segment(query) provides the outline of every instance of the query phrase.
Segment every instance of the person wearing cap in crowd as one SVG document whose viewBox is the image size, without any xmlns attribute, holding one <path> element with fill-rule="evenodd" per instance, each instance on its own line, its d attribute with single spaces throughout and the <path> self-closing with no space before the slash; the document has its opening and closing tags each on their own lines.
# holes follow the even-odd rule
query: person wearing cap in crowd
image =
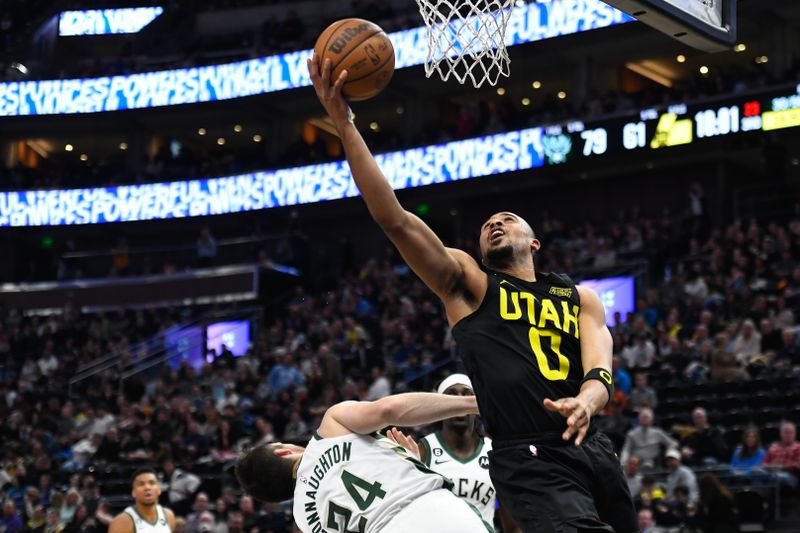
<svg viewBox="0 0 800 533">
<path fill-rule="evenodd" d="M 689 492 L 689 499 L 693 504 L 697 504 L 699 497 L 699 490 L 697 480 L 693 471 L 689 468 L 681 464 L 681 453 L 676 449 L 672 449 L 666 452 L 665 457 L 666 466 L 669 471 L 665 486 L 668 497 L 672 497 L 676 487 L 685 486 Z"/>
<path fill-rule="evenodd" d="M 494 524 L 496 511 L 503 526 L 503 532 L 516 532 L 520 531 L 509 514 L 497 504 L 496 495 L 488 470 L 488 454 L 492 447 L 491 439 L 479 434 L 476 415 L 467 415 L 443 420 L 439 429 L 419 440 L 419 446 L 400 432 L 391 435 L 398 435 L 398 443 L 409 449 L 418 450 L 421 461 L 434 471 L 452 480 L 454 485 L 451 490 L 457 496 L 467 501 L 478 509 L 487 523 Z M 468 376 L 457 372 L 445 378 L 437 388 L 436 393 L 458 396 L 474 396 L 472 384 Z"/>
</svg>

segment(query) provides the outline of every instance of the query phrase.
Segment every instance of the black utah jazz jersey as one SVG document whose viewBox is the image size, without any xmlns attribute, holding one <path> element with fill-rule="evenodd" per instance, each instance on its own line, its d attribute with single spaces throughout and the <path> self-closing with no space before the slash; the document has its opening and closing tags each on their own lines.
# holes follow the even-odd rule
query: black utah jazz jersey
<svg viewBox="0 0 800 533">
<path fill-rule="evenodd" d="M 482 417 L 492 438 L 498 440 L 524 439 L 544 434 L 561 433 L 566 429 L 566 419 L 559 414 L 548 411 L 543 404 L 545 397 L 554 400 L 578 395 L 584 374 L 581 359 L 579 322 L 580 300 L 576 285 L 565 275 L 537 273 L 537 281 L 529 282 L 496 271 L 488 271 L 488 288 L 482 303 L 477 310 L 460 321 L 453 327 L 453 333 L 466 369 L 472 382 Z"/>
</svg>

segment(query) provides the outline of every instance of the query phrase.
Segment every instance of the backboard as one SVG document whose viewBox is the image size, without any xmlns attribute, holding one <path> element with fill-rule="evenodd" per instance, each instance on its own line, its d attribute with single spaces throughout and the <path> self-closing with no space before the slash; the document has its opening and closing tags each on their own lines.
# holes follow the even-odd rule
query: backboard
<svg viewBox="0 0 800 533">
<path fill-rule="evenodd" d="M 606 3 L 634 17 L 642 22 L 695 48 L 709 52 L 723 51 L 734 45 L 736 40 L 736 0 L 602 0 Z"/>
</svg>

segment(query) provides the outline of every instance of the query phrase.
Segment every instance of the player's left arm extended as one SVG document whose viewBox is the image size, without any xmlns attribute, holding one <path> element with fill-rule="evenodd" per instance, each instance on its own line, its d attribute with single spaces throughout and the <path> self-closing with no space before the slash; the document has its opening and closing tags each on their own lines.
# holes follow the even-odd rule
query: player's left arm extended
<svg viewBox="0 0 800 533">
<path fill-rule="evenodd" d="M 427 424 L 448 418 L 478 413 L 477 403 L 474 396 L 454 396 L 430 393 L 405 393 L 386 397 L 370 402 L 347 401 L 332 406 L 324 416 L 318 432 L 324 438 L 339 436 L 351 433 L 369 434 L 391 425 L 407 427 Z"/>
<path fill-rule="evenodd" d="M 599 369 L 601 377 L 606 380 L 608 385 L 612 384 L 611 368 L 613 341 L 605 322 L 605 312 L 599 297 L 592 289 L 578 287 L 581 301 L 581 308 L 579 319 L 581 354 L 582 366 L 586 375 L 594 369 Z M 567 419 L 567 428 L 562 436 L 566 441 L 576 434 L 575 445 L 580 445 L 588 430 L 591 417 L 601 411 L 609 401 L 609 389 L 597 379 L 588 379 L 582 384 L 579 394 L 573 398 L 563 398 L 555 401 L 545 399 L 545 407 L 552 411 L 558 412 Z"/>
</svg>

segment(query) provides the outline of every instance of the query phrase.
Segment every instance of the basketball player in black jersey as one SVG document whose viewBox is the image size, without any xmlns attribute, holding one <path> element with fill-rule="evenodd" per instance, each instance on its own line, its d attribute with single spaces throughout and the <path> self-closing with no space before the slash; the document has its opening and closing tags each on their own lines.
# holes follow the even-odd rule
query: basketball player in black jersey
<svg viewBox="0 0 800 533">
<path fill-rule="evenodd" d="M 495 213 L 481 226 L 480 245 L 484 269 L 466 252 L 446 247 L 422 220 L 402 208 L 352 120 L 352 114 L 340 91 L 348 73 L 331 80 L 329 59 L 321 66 L 316 56 L 307 63 L 316 94 L 337 128 L 355 181 L 373 217 L 422 281 L 441 299 L 472 383 L 481 414 L 495 446 L 490 456 L 490 474 L 500 500 L 525 533 L 608 531 L 623 533 L 639 531 L 636 513 L 619 463 L 607 436 L 596 432 L 590 422 L 614 394 L 611 376 L 612 339 L 606 326 L 603 306 L 593 290 L 575 286 L 568 276 L 535 272 L 534 257 L 541 245 L 530 226 L 520 216 L 507 212 Z"/>
</svg>

